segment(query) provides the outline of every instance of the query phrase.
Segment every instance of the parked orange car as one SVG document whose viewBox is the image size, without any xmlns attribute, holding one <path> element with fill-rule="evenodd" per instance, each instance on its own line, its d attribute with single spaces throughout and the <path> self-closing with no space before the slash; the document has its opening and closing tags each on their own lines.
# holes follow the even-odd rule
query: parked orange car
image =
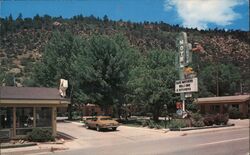
<svg viewBox="0 0 250 155">
<path fill-rule="evenodd" d="M 87 129 L 90 128 L 96 128 L 97 131 L 100 131 L 102 129 L 111 129 L 115 131 L 119 125 L 119 123 L 111 118 L 112 117 L 106 116 L 96 116 L 98 117 L 93 117 L 93 119 L 86 120 L 85 125 L 85 126 Z"/>
</svg>

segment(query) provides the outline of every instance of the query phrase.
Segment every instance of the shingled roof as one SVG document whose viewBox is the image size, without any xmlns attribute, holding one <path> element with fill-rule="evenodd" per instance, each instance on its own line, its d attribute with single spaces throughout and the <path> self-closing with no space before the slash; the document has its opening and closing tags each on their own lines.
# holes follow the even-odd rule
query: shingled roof
<svg viewBox="0 0 250 155">
<path fill-rule="evenodd" d="M 42 100 L 66 100 L 66 99 L 61 97 L 57 88 L 53 88 L 35 87 L 14 87 L 4 86 L 0 86 L 0 99 L 22 99 Z"/>
<path fill-rule="evenodd" d="M 240 95 L 236 96 L 230 96 L 214 97 L 198 98 L 196 101 L 197 104 L 202 104 L 217 103 L 215 104 L 220 103 L 240 103 L 245 102 L 250 100 L 250 95 Z"/>
</svg>

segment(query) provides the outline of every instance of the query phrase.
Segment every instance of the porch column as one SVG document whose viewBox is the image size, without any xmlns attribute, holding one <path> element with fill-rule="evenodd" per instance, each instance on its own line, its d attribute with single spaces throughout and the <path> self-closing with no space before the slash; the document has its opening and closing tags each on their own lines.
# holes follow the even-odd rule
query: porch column
<svg viewBox="0 0 250 155">
<path fill-rule="evenodd" d="M 56 129 L 57 131 L 56 127 L 57 129 L 56 120 L 56 116 L 57 114 L 56 107 L 52 107 L 52 135 L 55 136 L 56 136 Z"/>
<path fill-rule="evenodd" d="M 13 133 L 12 137 L 16 137 L 16 107 L 13 107 Z"/>
<path fill-rule="evenodd" d="M 33 127 L 36 127 L 36 107 L 33 107 Z"/>
<path fill-rule="evenodd" d="M 224 112 L 223 108 L 223 104 L 220 104 L 220 114 L 223 114 Z"/>
<path fill-rule="evenodd" d="M 240 110 L 243 114 L 244 118 L 247 114 L 247 109 L 248 111 L 247 106 L 247 104 L 246 106 L 247 102 L 245 102 L 239 105 L 241 105 L 241 110 Z"/>
<path fill-rule="evenodd" d="M 212 105 L 208 104 L 204 104 L 205 108 L 204 107 L 205 111 L 205 115 L 207 113 L 210 113 L 210 106 Z"/>
</svg>

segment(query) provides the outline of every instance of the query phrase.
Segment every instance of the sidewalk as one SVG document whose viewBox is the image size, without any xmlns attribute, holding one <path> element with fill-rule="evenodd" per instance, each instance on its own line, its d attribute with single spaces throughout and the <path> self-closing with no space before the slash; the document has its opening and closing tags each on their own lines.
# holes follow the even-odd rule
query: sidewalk
<svg viewBox="0 0 250 155">
<path fill-rule="evenodd" d="M 39 145 L 26 147 L 15 148 L 1 149 L 0 151 L 1 151 L 0 155 L 25 155 L 30 154 L 41 153 L 52 152 L 60 150 L 67 150 L 68 148 L 63 144 L 37 144 Z"/>
</svg>

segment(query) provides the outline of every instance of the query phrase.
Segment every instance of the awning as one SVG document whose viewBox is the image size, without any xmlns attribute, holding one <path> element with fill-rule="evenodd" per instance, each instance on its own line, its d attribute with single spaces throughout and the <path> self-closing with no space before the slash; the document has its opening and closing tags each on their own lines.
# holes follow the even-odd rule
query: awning
<svg viewBox="0 0 250 155">
<path fill-rule="evenodd" d="M 236 103 L 243 103 L 249 101 L 250 101 L 250 95 L 240 95 L 236 96 L 229 96 L 213 97 L 199 98 L 194 102 L 197 104 L 218 104 L 233 103 L 231 104 Z"/>
</svg>

